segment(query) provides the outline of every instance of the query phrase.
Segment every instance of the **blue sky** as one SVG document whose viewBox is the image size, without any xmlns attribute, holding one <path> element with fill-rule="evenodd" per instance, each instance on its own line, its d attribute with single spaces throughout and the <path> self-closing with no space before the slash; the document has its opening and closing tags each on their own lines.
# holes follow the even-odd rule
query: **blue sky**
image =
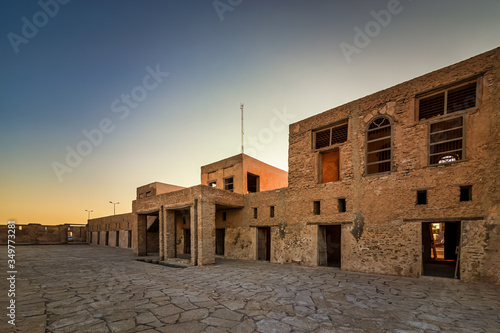
<svg viewBox="0 0 500 333">
<path fill-rule="evenodd" d="M 51 0 L 34 1 L 4 0 L 0 5 L 0 29 L 3 35 L 0 45 L 1 130 L 0 135 L 0 224 L 14 218 L 20 223 L 86 223 L 86 209 L 93 209 L 93 217 L 110 215 L 113 208 L 109 201 L 120 201 L 116 212 L 130 212 L 136 186 L 157 181 L 192 187 L 200 182 L 200 166 L 240 153 L 240 103 L 245 103 L 245 134 L 255 141 L 245 143 L 250 155 L 287 170 L 288 124 L 500 46 L 500 3 L 496 1 L 350 1 L 290 1 L 256 0 L 187 1 L 147 0 L 143 1 Z M 102 137 L 70 172 L 65 172 L 58 178 L 53 164 L 66 165 L 67 147 L 75 150 L 86 138 L 82 132 L 98 129 L 103 120 L 108 119 L 113 130 Z M 372 12 L 389 11 L 392 5 L 397 9 L 373 37 L 347 61 L 340 45 L 344 43 L 355 46 L 355 26 L 364 31 L 368 22 L 375 22 Z M 117 98 L 120 106 L 126 106 L 121 98 L 134 92 L 141 98 L 123 120 L 111 105 Z M 157 82 L 151 77 L 145 81 L 154 88 L 145 91 L 144 80 L 149 73 L 147 68 L 169 74 Z M 39 25 L 37 34 L 26 39 L 26 22 Z M 282 120 L 277 114 L 293 115 Z M 46 14 L 42 7 L 49 8 L 53 15 Z"/>
</svg>

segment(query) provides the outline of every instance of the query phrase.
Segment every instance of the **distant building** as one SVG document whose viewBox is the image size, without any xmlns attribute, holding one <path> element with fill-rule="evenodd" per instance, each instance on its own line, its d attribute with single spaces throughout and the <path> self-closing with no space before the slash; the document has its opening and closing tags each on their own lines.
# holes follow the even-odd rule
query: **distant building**
<svg viewBox="0 0 500 333">
<path fill-rule="evenodd" d="M 216 256 L 316 266 L 333 266 L 342 270 L 416 277 L 426 275 L 456 278 L 469 282 L 485 279 L 500 284 L 500 228 L 499 224 L 500 198 L 500 47 L 467 60 L 411 80 L 290 125 L 289 142 L 289 174 L 243 154 L 201 167 L 201 185 L 188 188 L 177 188 L 170 185 L 155 183 L 140 187 L 131 213 L 123 216 L 123 225 L 113 217 L 89 220 L 90 240 L 95 243 L 96 233 L 109 232 L 127 230 L 129 247 L 133 246 L 136 256 L 158 251 L 160 259 L 189 255 L 194 265 L 214 264 Z"/>
<path fill-rule="evenodd" d="M 87 243 L 87 226 L 79 224 L 44 225 L 36 223 L 31 223 L 27 224 L 15 224 L 15 245 L 51 245 L 77 243 Z M 4 245 L 8 244 L 8 225 L 0 225 L 0 245 Z"/>
</svg>

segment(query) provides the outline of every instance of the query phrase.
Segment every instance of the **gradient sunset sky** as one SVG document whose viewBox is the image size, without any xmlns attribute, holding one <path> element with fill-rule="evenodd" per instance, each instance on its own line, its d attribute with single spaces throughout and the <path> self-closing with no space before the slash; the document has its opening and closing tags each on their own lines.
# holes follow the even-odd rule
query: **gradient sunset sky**
<svg viewBox="0 0 500 333">
<path fill-rule="evenodd" d="M 61 224 L 66 223 L 86 223 L 87 210 L 93 210 L 92 218 L 114 214 L 110 201 L 119 201 L 117 213 L 130 213 L 136 187 L 156 181 L 185 186 L 200 184 L 200 166 L 240 153 L 240 103 L 245 103 L 245 135 L 258 141 L 245 143 L 247 154 L 287 171 L 288 124 L 500 46 L 500 1 L 414 0 L 389 1 L 251 0 L 192 1 L 146 0 L 67 0 L 55 7 L 56 0 L 42 0 L 52 15 L 45 14 L 38 0 L 3 0 L 0 5 L 0 29 L 3 36 L 0 45 L 1 100 L 0 165 L 0 225 L 14 218 L 19 223 Z M 394 12 L 363 46 L 347 60 L 340 45 L 355 45 L 356 27 L 364 31 L 367 24 L 376 22 L 372 12 L 386 11 L 394 5 Z M 91 146 L 92 151 L 69 167 L 66 160 L 68 149 L 76 150 L 86 138 L 83 132 L 98 129 L 103 120 L 108 131 Z M 133 107 L 123 101 L 122 95 L 141 96 Z M 65 172 L 58 178 L 53 165 L 66 165 Z M 152 77 L 144 81 L 151 71 L 165 73 L 156 80 Z"/>
</svg>

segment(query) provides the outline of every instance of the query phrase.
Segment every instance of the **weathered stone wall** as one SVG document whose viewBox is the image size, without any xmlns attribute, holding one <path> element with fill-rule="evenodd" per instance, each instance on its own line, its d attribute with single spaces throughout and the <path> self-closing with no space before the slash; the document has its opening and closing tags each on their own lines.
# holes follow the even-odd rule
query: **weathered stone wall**
<svg viewBox="0 0 500 333">
<path fill-rule="evenodd" d="M 44 225 L 34 223 L 26 225 L 22 224 L 17 224 L 16 227 L 15 241 L 17 245 L 67 244 L 69 232 L 73 232 L 73 240 L 70 242 L 85 242 L 87 232 L 85 227 L 72 226 L 68 224 L 60 225 Z M 8 242 L 8 225 L 0 225 L 0 245 L 6 245 Z"/>
<path fill-rule="evenodd" d="M 135 214 L 131 213 L 127 213 L 123 214 L 113 215 L 88 220 L 87 228 L 92 234 L 92 238 L 90 243 L 90 237 L 88 240 L 90 245 L 97 245 L 105 246 L 106 232 L 108 230 L 108 246 L 116 247 L 116 239 L 117 235 L 116 233 L 118 230 L 119 246 L 121 248 L 129 248 L 129 232 L 131 230 L 133 234 L 136 227 L 137 219 Z M 99 239 L 100 241 L 98 245 L 98 232 L 100 234 Z M 134 247 L 136 243 L 132 242 L 132 247 Z"/>
<path fill-rule="evenodd" d="M 498 69 L 500 48 L 463 62 L 426 75 L 290 125 L 289 168 L 289 190 L 287 199 L 286 220 L 289 231 L 295 224 L 296 231 L 290 235 L 294 240 L 283 239 L 282 244 L 289 243 L 291 247 L 273 259 L 283 262 L 300 260 L 306 264 L 315 265 L 317 242 L 314 228 L 307 227 L 308 223 L 353 222 L 342 226 L 342 269 L 418 277 L 421 273 L 421 222 L 439 219 L 463 221 L 461 273 L 463 281 L 475 281 L 486 275 L 498 279 L 498 249 L 490 245 L 491 239 L 499 235 L 493 217 L 487 225 L 476 220 L 490 216 L 493 203 L 499 203 L 499 134 L 498 108 L 499 102 Z M 416 95 L 424 92 L 468 79 L 480 75 L 479 104 L 475 109 L 453 115 L 464 114 L 466 120 L 465 159 L 457 163 L 428 167 L 427 152 L 428 121 L 419 121 L 415 114 Z M 368 121 L 379 115 L 388 115 L 393 121 L 393 169 L 390 173 L 371 175 L 365 173 L 365 138 Z M 340 180 L 334 183 L 318 184 L 320 151 L 313 149 L 313 131 L 345 120 L 349 120 L 348 141 L 336 147 L 340 150 Z M 461 185 L 472 185 L 472 201 L 460 202 L 459 194 Z M 427 189 L 428 205 L 416 205 L 416 190 Z M 339 213 L 335 203 L 340 196 L 347 199 L 347 213 Z M 321 200 L 321 216 L 312 216 L 313 200 Z"/>
</svg>

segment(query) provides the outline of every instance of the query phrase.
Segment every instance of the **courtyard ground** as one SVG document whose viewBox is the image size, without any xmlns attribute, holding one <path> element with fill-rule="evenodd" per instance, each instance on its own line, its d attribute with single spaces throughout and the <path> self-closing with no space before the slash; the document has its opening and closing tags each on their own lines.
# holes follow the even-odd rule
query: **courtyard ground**
<svg viewBox="0 0 500 333">
<path fill-rule="evenodd" d="M 500 287 L 482 284 L 466 284 L 446 279 L 417 279 L 346 272 L 334 269 L 275 264 L 264 262 L 218 259 L 216 265 L 203 267 L 173 268 L 135 260 L 130 250 L 82 245 L 20 246 L 16 248 L 16 329 L 7 324 L 6 313 L 0 323 L 0 332 L 96 332 L 312 332 L 500 332 Z M 0 260 L 0 270 L 6 277 L 1 278 L 1 308 L 7 313 L 7 248 L 2 246 L 5 259 Z"/>
</svg>

